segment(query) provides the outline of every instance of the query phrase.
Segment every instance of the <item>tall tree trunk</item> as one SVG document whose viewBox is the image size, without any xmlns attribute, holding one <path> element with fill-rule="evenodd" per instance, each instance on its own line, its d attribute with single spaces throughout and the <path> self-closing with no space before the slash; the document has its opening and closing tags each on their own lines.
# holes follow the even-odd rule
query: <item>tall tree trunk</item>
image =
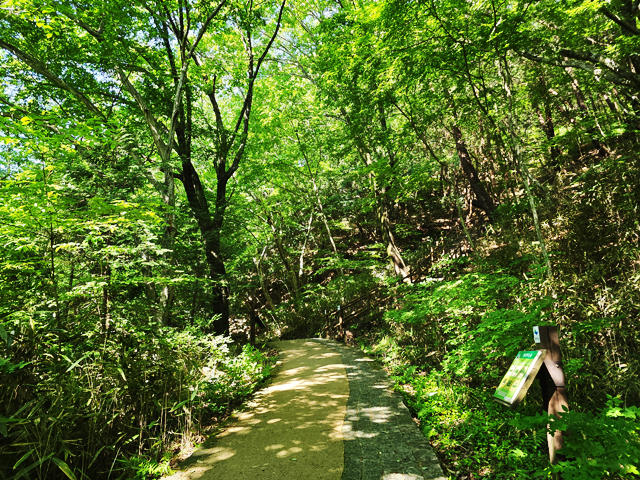
<svg viewBox="0 0 640 480">
<path fill-rule="evenodd" d="M 267 247 L 265 246 L 262 253 L 258 259 L 254 258 L 253 259 L 258 275 L 261 288 L 266 300 L 268 306 L 271 312 L 275 312 L 275 305 L 267 287 L 265 277 L 264 271 L 262 267 L 262 261 Z"/>
<path fill-rule="evenodd" d="M 378 226 L 383 244 L 385 244 L 387 256 L 394 269 L 395 274 L 403 279 L 409 277 L 409 269 L 402 258 L 401 254 L 395 243 L 392 226 L 389 219 L 387 202 L 385 189 L 377 187 L 376 176 L 370 173 L 369 178 L 371 188 L 375 201 L 375 208 Z"/>
<path fill-rule="evenodd" d="M 221 335 L 227 335 L 229 331 L 229 288 L 226 278 L 226 270 L 221 251 L 220 234 L 223 223 L 226 206 L 226 188 L 228 179 L 223 175 L 218 175 L 218 183 L 216 191 L 216 203 L 213 215 L 211 213 L 204 189 L 199 176 L 191 162 L 190 157 L 184 156 L 182 160 L 182 174 L 180 178 L 184 186 L 188 202 L 197 222 L 204 241 L 206 262 L 208 266 L 209 276 L 213 283 L 211 294 L 211 312 L 214 317 L 212 332 Z"/>
<path fill-rule="evenodd" d="M 161 239 L 161 243 L 164 251 L 163 256 L 164 264 L 162 268 L 162 276 L 166 278 L 172 274 L 171 267 L 173 263 L 173 253 L 175 245 L 175 239 L 177 231 L 175 224 L 176 220 L 175 209 L 175 179 L 168 166 L 164 168 L 164 187 L 162 195 L 163 202 L 166 207 L 165 219 L 166 223 L 165 230 Z M 161 286 L 159 298 L 159 308 L 156 317 L 158 323 L 165 326 L 170 324 L 175 289 L 173 285 L 165 284 Z"/>
<path fill-rule="evenodd" d="M 340 257 L 336 247 L 335 242 L 330 229 L 323 207 L 315 179 L 315 177 L 312 171 L 309 163 L 309 159 L 305 156 L 305 160 L 310 177 L 312 181 L 312 184 L 318 210 L 324 226 L 333 251 L 336 258 L 339 262 Z M 341 275 L 345 275 L 341 266 L 339 269 Z M 302 151 L 302 145 L 298 137 L 298 142 Z"/>
<path fill-rule="evenodd" d="M 276 223 L 271 212 L 267 209 L 265 218 L 272 231 L 276 248 L 291 284 L 291 290 L 290 292 L 293 298 L 298 294 L 300 288 L 298 276 L 290 261 L 289 256 L 285 248 L 280 227 L 276 225 Z"/>
<path fill-rule="evenodd" d="M 459 195 L 457 189 L 457 181 L 453 188 L 453 194 L 455 198 L 458 215 L 464 232 L 466 236 L 472 251 L 475 251 L 475 247 L 471 236 L 466 224 L 462 209 Z"/>
<path fill-rule="evenodd" d="M 371 191 L 374 198 L 378 228 L 379 226 L 382 241 L 386 246 L 387 255 L 394 268 L 395 274 L 411 281 L 408 277 L 409 269 L 402 258 L 399 249 L 397 248 L 393 234 L 393 228 L 389 219 L 386 192 L 383 188 L 378 187 L 375 174 L 370 172 L 369 177 Z M 354 129 L 353 133 L 359 156 L 363 163 L 368 167 L 372 166 L 371 150 Z M 386 142 L 383 145 L 387 153 L 389 165 L 393 171 L 397 159 L 395 153 L 391 150 Z M 379 121 L 383 132 L 387 133 L 387 127 L 384 110 L 380 104 L 378 104 Z M 348 126 L 352 126 L 350 118 L 346 110 L 342 109 L 341 112 Z"/>
<path fill-rule="evenodd" d="M 550 167 L 557 171 L 559 167 L 558 160 L 561 152 L 558 147 L 554 144 L 555 140 L 555 131 L 550 103 L 549 102 L 547 92 L 547 86 L 544 77 L 541 76 L 538 90 L 544 109 L 544 114 L 542 113 L 539 103 L 535 103 L 534 107 L 542 130 L 545 134 L 550 145 L 550 150 L 551 160 Z"/>
<path fill-rule="evenodd" d="M 476 199 L 475 205 L 485 212 L 491 223 L 496 222 L 495 209 L 495 204 L 479 178 L 477 171 L 470 160 L 470 158 L 466 144 L 462 136 L 462 133 L 458 126 L 454 124 L 452 127 L 453 136 L 456 143 L 456 148 L 463 172 L 469 183 Z"/>
<path fill-rule="evenodd" d="M 209 232 L 209 237 L 205 243 L 207 251 L 207 260 L 209 267 L 210 278 L 215 282 L 212 288 L 212 298 L 211 309 L 214 317 L 213 330 L 217 335 L 229 335 L 229 300 L 230 290 L 226 276 L 226 268 L 221 254 L 220 243 L 220 229 L 215 229 Z"/>
<path fill-rule="evenodd" d="M 395 274 L 405 280 L 409 275 L 409 269 L 405 263 L 398 248 L 396 246 L 391 224 L 388 215 L 388 208 L 385 201 L 381 199 L 381 205 L 378 206 L 378 217 L 383 239 L 386 244 L 386 253 L 393 266 Z"/>
<path fill-rule="evenodd" d="M 298 277 L 302 283 L 304 267 L 304 255 L 306 250 L 306 246 L 310 235 L 313 219 L 313 213 L 311 213 L 308 223 L 307 230 L 304 241 L 299 260 L 299 268 Z"/>
</svg>

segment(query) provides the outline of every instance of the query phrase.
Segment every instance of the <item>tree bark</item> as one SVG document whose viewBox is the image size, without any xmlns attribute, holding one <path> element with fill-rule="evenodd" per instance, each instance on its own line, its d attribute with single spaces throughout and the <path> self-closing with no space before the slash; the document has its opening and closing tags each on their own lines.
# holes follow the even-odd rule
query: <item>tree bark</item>
<svg viewBox="0 0 640 480">
<path fill-rule="evenodd" d="M 468 150 L 460 129 L 457 125 L 453 125 L 452 130 L 453 136 L 456 143 L 456 148 L 464 174 L 468 181 L 474 194 L 476 200 L 475 205 L 485 212 L 491 223 L 496 222 L 495 208 L 495 204 L 479 178 L 477 171 L 470 160 Z"/>
<path fill-rule="evenodd" d="M 189 157 L 183 157 L 181 179 L 184 186 L 188 202 L 197 222 L 204 241 L 206 259 L 210 278 L 214 283 L 211 293 L 211 312 L 214 317 L 212 332 L 221 335 L 227 335 L 229 331 L 229 289 L 226 279 L 226 270 L 221 252 L 220 235 L 226 208 L 226 191 L 227 181 L 224 176 L 218 178 L 215 209 L 212 215 L 199 175 L 193 166 Z"/>
<path fill-rule="evenodd" d="M 385 199 L 383 198 L 379 201 L 378 210 L 378 220 L 381 230 L 383 239 L 386 244 L 386 253 L 393 266 L 395 274 L 403 279 L 409 276 L 409 270 L 402 257 L 400 252 L 395 243 L 391 223 L 388 216 L 388 208 Z"/>
<path fill-rule="evenodd" d="M 268 306 L 271 312 L 275 312 L 275 305 L 266 285 L 265 275 L 262 266 L 262 259 L 267 247 L 264 247 L 263 251 L 260 257 L 256 261 L 255 257 L 253 260 L 258 274 L 260 284 Z"/>
<path fill-rule="evenodd" d="M 549 102 L 547 92 L 547 86 L 544 77 L 541 76 L 538 91 L 541 98 L 544 109 L 544 115 L 540 108 L 540 104 L 536 102 L 534 107 L 542 130 L 545 134 L 550 145 L 550 151 L 551 161 L 550 165 L 554 170 L 558 171 L 558 159 L 561 153 L 558 147 L 554 144 L 555 140 L 555 131 L 550 103 Z"/>
<path fill-rule="evenodd" d="M 510 138 L 509 144 L 511 149 L 514 160 L 521 175 L 531 210 L 536 232 L 547 269 L 547 274 L 548 278 L 553 278 L 553 273 L 544 238 L 541 230 L 534 199 L 530 188 L 529 177 L 529 173 L 526 164 L 526 160 L 522 154 L 521 141 L 517 131 L 514 105 L 512 91 L 512 79 L 509 73 L 506 55 L 503 59 L 498 54 L 499 62 L 499 72 L 503 82 L 503 86 L 508 100 L 507 121 L 508 131 Z"/>
<path fill-rule="evenodd" d="M 320 197 L 315 178 L 310 166 L 308 156 L 307 158 L 305 154 L 305 161 L 311 179 L 318 210 L 324 226 L 333 251 L 337 261 L 339 261 L 340 257 L 326 217 Z M 302 149 L 302 145 L 298 136 L 298 141 L 300 148 L 304 156 L 304 152 Z M 345 275 L 341 266 L 339 269 L 341 275 Z"/>
</svg>

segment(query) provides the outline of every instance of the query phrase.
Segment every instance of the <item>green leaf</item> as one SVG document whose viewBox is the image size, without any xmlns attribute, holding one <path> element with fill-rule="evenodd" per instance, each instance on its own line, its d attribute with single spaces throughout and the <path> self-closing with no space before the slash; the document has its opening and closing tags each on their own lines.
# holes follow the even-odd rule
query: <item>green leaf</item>
<svg viewBox="0 0 640 480">
<path fill-rule="evenodd" d="M 93 354 L 93 352 L 89 352 L 82 357 L 71 365 L 66 371 L 65 373 L 70 371 L 80 364 L 81 361 Z"/>
<path fill-rule="evenodd" d="M 22 463 L 28 458 L 35 452 L 35 449 L 31 449 L 26 453 L 14 464 L 13 468 L 14 470 L 18 468 L 18 466 Z"/>
<path fill-rule="evenodd" d="M 13 480 L 17 480 L 23 477 L 29 472 L 39 466 L 51 457 L 51 455 L 49 455 L 37 461 L 21 470 L 16 476 L 11 479 Z M 35 449 L 30 452 L 29 453 L 33 452 Z M 16 468 L 14 465 L 14 469 Z"/>
<path fill-rule="evenodd" d="M 52 462 L 62 470 L 62 471 L 69 479 L 73 480 L 77 480 L 70 467 L 63 461 L 59 459 L 54 457 L 53 459 L 52 457 Z"/>
<path fill-rule="evenodd" d="M 186 404 L 188 401 L 189 400 L 184 400 L 173 407 L 170 411 L 170 413 L 174 412 L 175 411 L 179 408 Z"/>
</svg>

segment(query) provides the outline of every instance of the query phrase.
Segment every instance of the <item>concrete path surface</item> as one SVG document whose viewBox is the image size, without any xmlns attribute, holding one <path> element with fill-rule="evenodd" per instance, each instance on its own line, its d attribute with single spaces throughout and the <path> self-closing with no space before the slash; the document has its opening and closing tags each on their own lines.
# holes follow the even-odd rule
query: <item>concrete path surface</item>
<svg viewBox="0 0 640 480">
<path fill-rule="evenodd" d="M 257 393 L 246 410 L 238 414 L 221 434 L 211 438 L 187 460 L 181 464 L 180 470 L 165 480 L 232 480 L 249 479 L 274 480 L 446 480 L 431 447 L 413 421 L 399 394 L 391 390 L 392 383 L 384 371 L 357 350 L 330 340 L 313 339 L 274 342 L 270 343 L 282 353 L 276 375 L 268 385 Z"/>
</svg>

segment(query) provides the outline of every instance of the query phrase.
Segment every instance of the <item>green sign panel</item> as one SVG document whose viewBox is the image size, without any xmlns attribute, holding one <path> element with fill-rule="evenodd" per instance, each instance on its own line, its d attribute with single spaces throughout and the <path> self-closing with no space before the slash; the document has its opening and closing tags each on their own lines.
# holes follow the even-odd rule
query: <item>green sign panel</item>
<svg viewBox="0 0 640 480">
<path fill-rule="evenodd" d="M 541 366 L 546 355 L 546 350 L 539 350 L 535 351 L 520 351 L 498 387 L 494 395 L 494 399 L 499 402 L 509 406 L 514 407 L 521 402 Z"/>
</svg>

